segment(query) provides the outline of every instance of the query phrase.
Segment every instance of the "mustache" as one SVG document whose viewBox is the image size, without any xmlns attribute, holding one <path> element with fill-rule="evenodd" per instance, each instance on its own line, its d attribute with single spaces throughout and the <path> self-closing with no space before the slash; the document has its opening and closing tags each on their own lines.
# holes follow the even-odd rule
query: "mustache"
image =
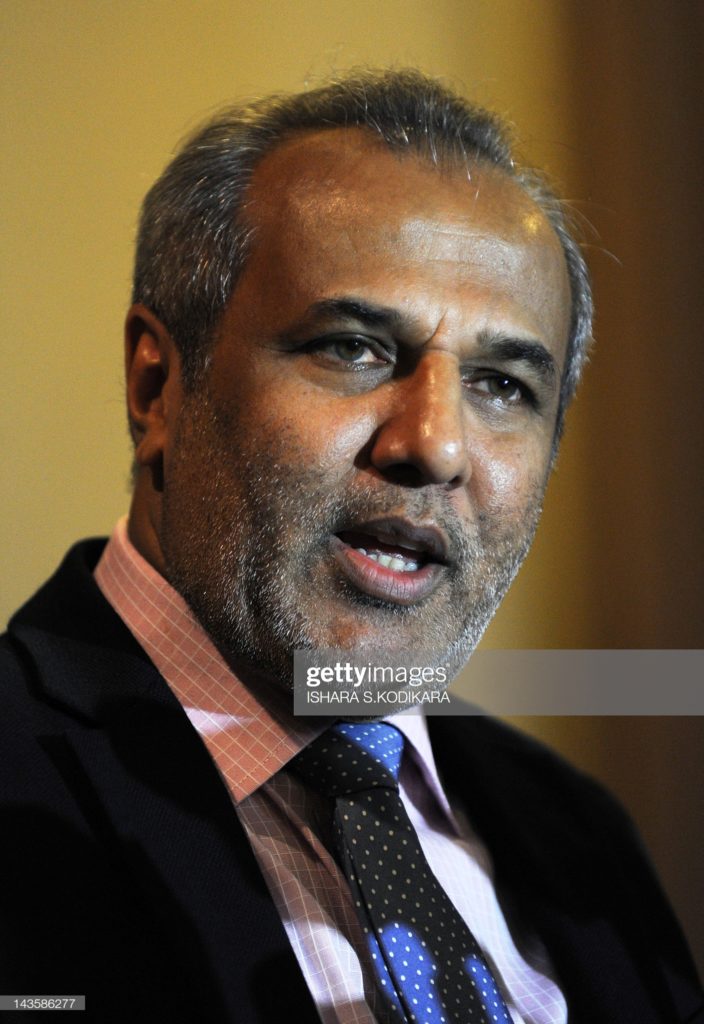
<svg viewBox="0 0 704 1024">
<path fill-rule="evenodd" d="M 461 518 L 448 494 L 443 492 L 414 491 L 382 482 L 381 490 L 372 484 L 356 485 L 354 491 L 347 491 L 323 498 L 319 504 L 314 501 L 307 506 L 306 516 L 308 528 L 319 537 L 322 544 L 329 535 L 351 530 L 356 526 L 374 521 L 399 517 L 415 525 L 435 526 L 445 535 L 448 562 L 452 565 L 461 565 L 476 555 L 482 549 L 477 524 L 469 524 Z"/>
</svg>

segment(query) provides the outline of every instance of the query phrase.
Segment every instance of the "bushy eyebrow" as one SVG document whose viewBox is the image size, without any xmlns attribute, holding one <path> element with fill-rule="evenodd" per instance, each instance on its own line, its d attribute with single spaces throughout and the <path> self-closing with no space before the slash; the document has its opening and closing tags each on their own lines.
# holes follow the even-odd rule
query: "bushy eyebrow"
<svg viewBox="0 0 704 1024">
<path fill-rule="evenodd" d="M 533 339 L 518 339 L 488 331 L 481 331 L 478 337 L 478 344 L 482 353 L 502 363 L 522 362 L 532 368 L 546 385 L 553 385 L 558 378 L 558 368 L 555 359 L 542 343 Z"/>
<path fill-rule="evenodd" d="M 392 333 L 411 330 L 416 331 L 420 329 L 419 321 L 394 308 L 373 303 L 354 297 L 341 297 L 321 300 L 309 306 L 302 318 L 293 325 L 292 331 L 302 330 L 310 326 L 312 322 L 324 319 L 349 319 L 371 328 L 383 328 Z M 546 347 L 538 339 L 516 338 L 489 330 L 482 330 L 476 340 L 481 354 L 502 363 L 523 363 L 530 367 L 546 386 L 554 385 L 559 376 L 556 361 Z"/>
<path fill-rule="evenodd" d="M 366 326 L 373 327 L 383 327 L 393 331 L 408 325 L 408 319 L 396 309 L 372 303 L 353 297 L 326 299 L 313 303 L 294 327 L 304 327 L 314 320 L 323 319 L 353 319 Z"/>
</svg>

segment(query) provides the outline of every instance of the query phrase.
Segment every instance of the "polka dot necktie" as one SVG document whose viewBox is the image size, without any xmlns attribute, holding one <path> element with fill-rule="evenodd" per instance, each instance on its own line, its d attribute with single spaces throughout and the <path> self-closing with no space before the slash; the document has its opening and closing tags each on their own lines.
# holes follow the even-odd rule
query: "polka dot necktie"
<svg viewBox="0 0 704 1024">
<path fill-rule="evenodd" d="M 334 800 L 335 841 L 342 868 L 349 883 L 365 935 L 382 998 L 384 1022 L 424 1024 L 511 1024 L 511 1017 L 474 936 L 434 876 L 398 792 L 398 778 L 404 738 L 394 726 L 383 723 L 338 723 L 329 729 L 291 762 L 290 767 L 311 787 Z"/>
</svg>

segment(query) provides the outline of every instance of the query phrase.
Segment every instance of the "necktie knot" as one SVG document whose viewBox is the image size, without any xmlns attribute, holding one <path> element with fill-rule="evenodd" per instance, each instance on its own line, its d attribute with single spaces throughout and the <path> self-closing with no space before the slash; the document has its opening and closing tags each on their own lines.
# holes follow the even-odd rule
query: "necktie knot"
<svg viewBox="0 0 704 1024">
<path fill-rule="evenodd" d="M 313 788 L 327 796 L 339 796 L 375 788 L 398 789 L 398 776 L 403 748 L 403 736 L 395 727 L 381 722 L 348 723 L 339 721 L 309 745 L 291 762 L 290 767 Z"/>
</svg>

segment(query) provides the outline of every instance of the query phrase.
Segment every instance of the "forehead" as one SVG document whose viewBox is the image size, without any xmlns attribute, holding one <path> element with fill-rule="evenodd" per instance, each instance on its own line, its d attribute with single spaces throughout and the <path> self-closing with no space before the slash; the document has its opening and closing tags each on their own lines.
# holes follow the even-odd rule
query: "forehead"
<svg viewBox="0 0 704 1024">
<path fill-rule="evenodd" d="M 559 240 L 544 213 L 506 173 L 489 166 L 436 166 L 416 154 L 393 151 L 365 129 L 334 129 L 302 134 L 286 141 L 265 157 L 257 167 L 248 194 L 247 217 L 254 230 L 253 250 L 243 277 L 266 291 L 275 290 L 302 304 L 328 295 L 364 293 L 367 297 L 395 303 L 422 317 L 424 300 L 430 289 L 436 303 L 447 303 L 446 315 L 486 293 L 503 297 L 505 309 L 515 308 L 525 327 L 552 339 L 556 351 L 565 345 L 569 321 L 569 284 L 564 256 Z"/>
</svg>

